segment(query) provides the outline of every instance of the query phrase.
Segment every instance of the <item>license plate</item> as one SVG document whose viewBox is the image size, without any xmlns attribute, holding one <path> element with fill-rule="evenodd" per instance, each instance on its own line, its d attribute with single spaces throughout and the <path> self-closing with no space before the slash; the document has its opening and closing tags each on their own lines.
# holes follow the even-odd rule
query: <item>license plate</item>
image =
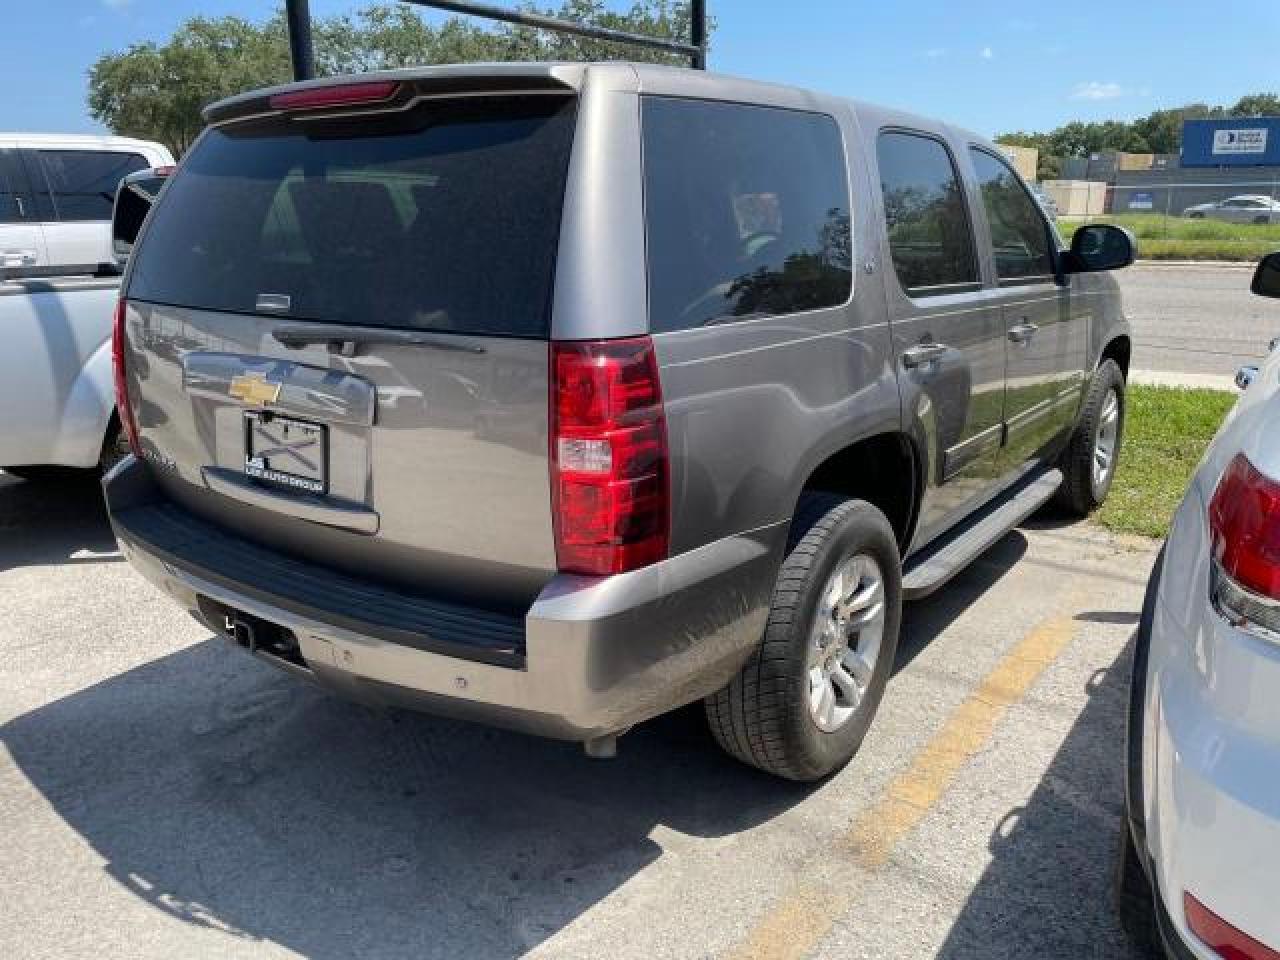
<svg viewBox="0 0 1280 960">
<path fill-rule="evenodd" d="M 327 446 L 324 426 L 257 411 L 246 411 L 245 416 L 245 459 L 244 472 L 249 476 L 313 494 L 324 494 L 327 488 Z"/>
</svg>

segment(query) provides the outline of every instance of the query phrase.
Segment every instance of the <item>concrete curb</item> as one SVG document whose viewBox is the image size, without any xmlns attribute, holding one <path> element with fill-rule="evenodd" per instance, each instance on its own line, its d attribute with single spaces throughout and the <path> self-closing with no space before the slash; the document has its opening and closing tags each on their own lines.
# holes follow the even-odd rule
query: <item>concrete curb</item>
<svg viewBox="0 0 1280 960">
<path fill-rule="evenodd" d="M 1233 393 L 1238 391 L 1232 376 L 1212 374 L 1161 371 L 1131 370 L 1127 381 L 1133 384 L 1182 388 L 1196 388 L 1213 389 Z"/>
<path fill-rule="evenodd" d="M 1258 261 L 1186 260 L 1137 259 L 1134 265 L 1146 267 L 1195 268 L 1211 269 L 1226 268 L 1242 269 L 1255 270 Z"/>
</svg>

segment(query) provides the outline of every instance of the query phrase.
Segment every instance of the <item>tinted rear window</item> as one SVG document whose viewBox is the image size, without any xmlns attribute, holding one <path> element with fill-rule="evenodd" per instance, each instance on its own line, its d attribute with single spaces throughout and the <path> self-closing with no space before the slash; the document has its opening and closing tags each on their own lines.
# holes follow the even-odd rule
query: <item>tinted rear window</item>
<svg viewBox="0 0 1280 960">
<path fill-rule="evenodd" d="M 148 167 L 149 163 L 139 154 L 107 151 L 73 150 L 41 150 L 35 151 L 53 202 L 54 212 L 58 221 L 110 221 L 115 193 L 121 179 L 128 174 Z"/>
<path fill-rule="evenodd" d="M 655 332 L 678 330 L 743 317 L 787 314 L 845 304 L 852 292 L 849 196 L 843 147 L 838 127 L 830 116 L 766 107 L 651 97 L 644 100 L 643 125 L 651 330 Z"/>
<path fill-rule="evenodd" d="M 130 298 L 183 306 L 254 314 L 264 293 L 288 298 L 288 310 L 272 310 L 273 315 L 338 323 L 538 337 L 547 335 L 555 258 L 573 125 L 573 101 L 548 96 L 435 101 L 408 114 L 354 117 L 343 120 L 246 122 L 208 131 L 184 163 L 158 204 L 132 267 Z"/>
</svg>

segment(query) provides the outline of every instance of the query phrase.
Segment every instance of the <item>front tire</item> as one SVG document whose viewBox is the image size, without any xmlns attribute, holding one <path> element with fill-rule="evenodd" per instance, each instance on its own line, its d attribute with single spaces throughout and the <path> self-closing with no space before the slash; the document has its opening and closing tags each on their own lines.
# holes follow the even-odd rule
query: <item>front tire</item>
<svg viewBox="0 0 1280 960">
<path fill-rule="evenodd" d="M 1126 406 L 1124 377 L 1117 364 L 1110 358 L 1100 364 L 1093 377 L 1078 420 L 1061 461 L 1064 480 L 1057 497 L 1059 505 L 1078 516 L 1085 517 L 1105 501 L 1114 479 L 1122 442 Z"/>
<path fill-rule="evenodd" d="M 728 686 L 704 701 L 712 733 L 725 751 L 743 762 L 780 777 L 800 781 L 818 780 L 845 766 L 859 748 L 878 707 L 893 666 L 901 618 L 901 564 L 895 535 L 885 515 L 871 503 L 827 494 L 805 494 L 795 515 L 788 554 L 779 572 L 764 637 L 747 664 Z"/>
</svg>

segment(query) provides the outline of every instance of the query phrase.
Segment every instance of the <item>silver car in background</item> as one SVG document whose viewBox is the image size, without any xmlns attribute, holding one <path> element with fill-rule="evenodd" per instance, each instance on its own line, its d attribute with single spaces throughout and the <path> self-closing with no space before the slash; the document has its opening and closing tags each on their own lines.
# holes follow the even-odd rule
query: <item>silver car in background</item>
<svg viewBox="0 0 1280 960">
<path fill-rule="evenodd" d="M 1271 197 L 1263 195 L 1238 195 L 1221 201 L 1204 203 L 1192 206 L 1184 210 L 1183 216 L 1190 219 L 1211 219 L 1234 223 L 1254 223 L 1263 224 L 1280 222 L 1280 202 Z"/>
</svg>

